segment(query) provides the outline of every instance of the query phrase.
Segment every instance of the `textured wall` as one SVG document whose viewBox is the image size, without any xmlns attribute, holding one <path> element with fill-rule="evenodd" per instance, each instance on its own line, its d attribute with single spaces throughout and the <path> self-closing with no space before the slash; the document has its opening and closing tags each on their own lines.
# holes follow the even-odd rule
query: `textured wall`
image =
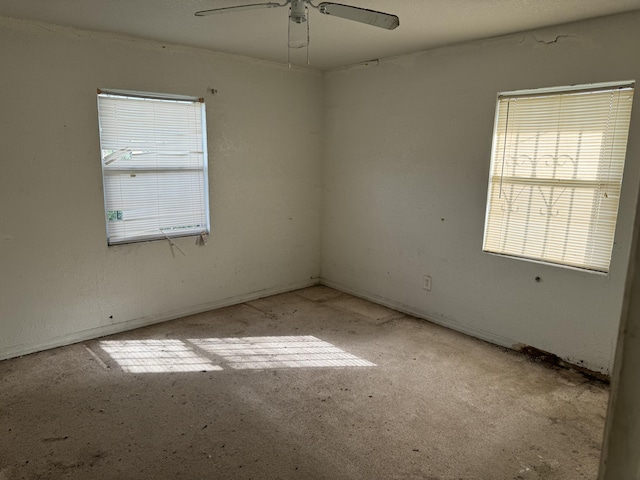
<svg viewBox="0 0 640 480">
<path fill-rule="evenodd" d="M 53 26 L 0 18 L 0 271 L 0 358 L 97 335 L 315 282 L 319 274 L 321 177 L 322 77 L 316 72 L 307 72 L 243 58 L 105 34 L 83 32 Z M 212 234 L 206 247 L 196 247 L 194 237 L 174 240 L 187 256 L 172 250 L 166 241 L 107 247 L 105 230 L 96 100 L 96 88 L 124 89 L 200 96 L 206 99 L 208 129 L 210 204 Z"/>
<path fill-rule="evenodd" d="M 530 345 L 607 374 L 611 368 L 621 307 L 638 180 L 639 122 L 632 119 L 627 165 L 610 275 L 600 275 L 483 254 L 482 244 L 490 155 L 497 92 L 503 91 L 640 78 L 640 59 L 636 52 L 640 41 L 639 12 L 429 51 L 340 70 L 326 75 L 326 128 L 321 275 L 329 284 L 433 320 L 453 328 L 506 346 Z M 432 292 L 423 290 L 423 275 L 432 276 Z M 634 118 L 640 113 L 636 94 Z"/>
<path fill-rule="evenodd" d="M 93 33 L 0 18 L 0 123 L 0 293 L 0 358 L 160 320 L 314 282 L 320 272 L 325 282 L 497 343 L 531 345 L 601 372 L 610 372 L 620 312 L 638 179 L 638 123 L 634 114 L 616 241 L 610 275 L 605 276 L 486 255 L 481 250 L 489 161 L 496 95 L 498 91 L 639 78 L 640 64 L 637 55 L 639 13 L 633 13 L 424 52 L 320 75 L 248 59 L 105 34 Z M 212 235 L 207 247 L 196 247 L 193 239 L 176 240 L 187 256 L 172 252 L 166 241 L 106 247 L 95 94 L 97 87 L 165 92 L 206 97 L 208 115 Z M 433 276 L 432 292 L 422 290 L 423 274 Z"/>
</svg>

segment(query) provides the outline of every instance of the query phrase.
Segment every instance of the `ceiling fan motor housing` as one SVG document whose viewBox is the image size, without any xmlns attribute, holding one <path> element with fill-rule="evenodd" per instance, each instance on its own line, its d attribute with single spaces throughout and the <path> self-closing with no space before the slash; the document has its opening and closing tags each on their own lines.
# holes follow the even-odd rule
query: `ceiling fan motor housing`
<svg viewBox="0 0 640 480">
<path fill-rule="evenodd" d="M 297 23 L 302 23 L 307 21 L 306 6 L 304 0 L 291 0 L 290 15 L 290 19 Z"/>
</svg>

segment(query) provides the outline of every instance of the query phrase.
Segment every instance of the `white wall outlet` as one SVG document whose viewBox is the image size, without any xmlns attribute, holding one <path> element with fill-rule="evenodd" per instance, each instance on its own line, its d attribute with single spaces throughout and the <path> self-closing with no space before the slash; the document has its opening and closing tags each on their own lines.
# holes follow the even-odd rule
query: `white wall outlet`
<svg viewBox="0 0 640 480">
<path fill-rule="evenodd" d="M 432 280 L 431 276 L 424 276 L 423 281 L 423 289 L 428 290 L 426 291 L 431 291 L 432 284 Z"/>
</svg>

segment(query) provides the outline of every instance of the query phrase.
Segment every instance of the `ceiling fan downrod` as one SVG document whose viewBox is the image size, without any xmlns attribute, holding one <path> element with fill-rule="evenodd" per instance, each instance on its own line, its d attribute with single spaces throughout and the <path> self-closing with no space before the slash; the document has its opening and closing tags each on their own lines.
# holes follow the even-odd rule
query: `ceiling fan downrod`
<svg viewBox="0 0 640 480">
<path fill-rule="evenodd" d="M 307 65 L 309 65 L 309 51 L 310 35 L 309 26 L 308 9 L 304 0 L 290 0 L 291 4 L 290 9 L 288 35 L 288 53 L 287 57 L 288 63 L 288 67 L 291 68 L 291 49 L 297 49 L 306 48 L 306 55 Z"/>
</svg>

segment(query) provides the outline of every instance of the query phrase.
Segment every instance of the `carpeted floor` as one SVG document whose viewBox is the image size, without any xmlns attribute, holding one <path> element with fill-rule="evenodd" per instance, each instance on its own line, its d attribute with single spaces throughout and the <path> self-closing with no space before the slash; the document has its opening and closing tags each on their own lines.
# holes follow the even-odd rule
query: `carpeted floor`
<svg viewBox="0 0 640 480">
<path fill-rule="evenodd" d="M 0 362 L 0 479 L 344 479 L 517 480 L 596 479 L 609 388 L 573 372 L 532 362 L 527 357 L 325 287 L 312 287 L 97 340 Z"/>
</svg>

